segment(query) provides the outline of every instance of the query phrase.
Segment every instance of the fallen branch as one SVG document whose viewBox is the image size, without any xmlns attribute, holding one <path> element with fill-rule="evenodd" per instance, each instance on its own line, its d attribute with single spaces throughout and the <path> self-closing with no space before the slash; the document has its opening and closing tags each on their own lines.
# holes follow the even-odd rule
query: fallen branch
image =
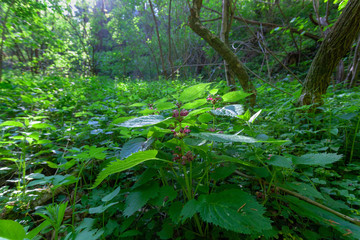
<svg viewBox="0 0 360 240">
<path fill-rule="evenodd" d="M 311 199 L 301 195 L 297 193 L 287 189 L 281 187 L 275 186 L 273 186 L 277 189 L 288 194 L 296 197 L 304 201 L 322 209 L 331 213 L 341 218 L 354 224 L 358 226 L 360 226 L 360 221 L 359 219 L 355 219 L 348 216 L 332 209 Z M 257 178 L 243 173 L 237 170 L 236 169 L 235 173 L 240 176 L 254 180 L 257 180 Z M 265 184 L 269 185 L 269 183 L 262 181 Z"/>
</svg>

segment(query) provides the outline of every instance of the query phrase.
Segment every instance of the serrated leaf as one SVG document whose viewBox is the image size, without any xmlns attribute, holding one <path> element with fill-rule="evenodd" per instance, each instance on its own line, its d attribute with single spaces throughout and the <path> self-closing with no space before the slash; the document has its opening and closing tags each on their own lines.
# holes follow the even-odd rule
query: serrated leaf
<svg viewBox="0 0 360 240">
<path fill-rule="evenodd" d="M 152 201 L 152 205 L 153 204 L 156 206 L 163 206 L 166 202 L 170 202 L 176 198 L 177 194 L 177 193 L 172 186 L 164 186 L 160 188 L 158 196 Z"/>
<path fill-rule="evenodd" d="M 301 165 L 312 165 L 314 166 L 318 165 L 322 166 L 328 164 L 330 164 L 340 160 L 342 157 L 342 155 L 340 155 L 333 153 L 317 153 L 315 154 L 306 154 L 294 159 L 293 162 L 294 164 Z"/>
<path fill-rule="evenodd" d="M 293 168 L 291 159 L 286 158 L 286 157 L 275 155 L 271 157 L 270 160 L 266 161 L 269 165 L 280 167 L 287 168 Z"/>
<path fill-rule="evenodd" d="M 179 101 L 184 102 L 188 102 L 200 97 L 203 96 L 206 91 L 208 87 L 211 83 L 201 83 L 187 88 L 180 94 Z"/>
<path fill-rule="evenodd" d="M 186 118 L 189 118 L 193 116 L 195 116 L 209 111 L 213 108 L 208 107 L 204 107 L 206 108 L 197 109 L 189 112 L 188 116 L 184 117 Z"/>
<path fill-rule="evenodd" d="M 24 126 L 22 123 L 14 121 L 6 121 L 2 123 L 1 122 L 0 126 L 4 126 L 15 127 L 19 127 L 23 128 Z"/>
<path fill-rule="evenodd" d="M 159 103 L 154 106 L 156 106 L 156 110 L 160 111 L 163 110 L 172 109 L 176 107 L 174 103 L 168 102 L 161 102 L 163 103 Z"/>
<path fill-rule="evenodd" d="M 198 211 L 202 219 L 206 222 L 222 227 L 222 228 L 236 232 L 247 234 L 253 234 L 262 232 L 262 231 L 271 229 L 271 220 L 263 216 L 265 211 L 264 207 L 255 200 L 252 196 L 247 193 L 237 189 L 232 190 L 226 190 L 222 192 L 208 195 L 203 195 L 199 197 L 200 206 Z"/>
<path fill-rule="evenodd" d="M 183 222 L 187 219 L 192 217 L 198 210 L 200 206 L 200 203 L 195 199 L 191 199 L 185 204 L 182 210 L 180 215 L 182 216 Z"/>
<path fill-rule="evenodd" d="M 19 223 L 12 220 L 1 220 L 0 218 L 0 238 L 2 238 L 14 240 L 22 240 L 25 238 L 26 234 L 24 229 L 22 225 Z"/>
<path fill-rule="evenodd" d="M 159 189 L 159 187 L 157 183 L 150 183 L 139 188 L 135 191 L 130 193 L 127 197 L 126 199 L 125 208 L 123 214 L 128 217 L 130 216 L 143 207 L 150 199 L 154 198 L 158 195 Z"/>
<path fill-rule="evenodd" d="M 128 157 L 132 154 L 138 152 L 142 149 L 142 145 L 146 142 L 146 139 L 139 137 L 141 138 L 135 138 L 130 140 L 124 144 L 120 153 L 120 159 L 124 159 Z"/>
<path fill-rule="evenodd" d="M 253 93 L 247 93 L 243 91 L 235 91 L 227 93 L 226 94 L 222 96 L 223 103 L 224 102 L 236 102 L 247 97 L 251 95 Z"/>
<path fill-rule="evenodd" d="M 134 189 L 148 182 L 155 176 L 158 175 L 158 171 L 156 169 L 152 168 L 149 168 L 145 170 L 134 184 L 131 188 Z"/>
<path fill-rule="evenodd" d="M 253 143 L 257 142 L 257 140 L 253 138 L 245 136 L 237 135 L 224 134 L 214 133 L 207 133 L 203 132 L 205 133 L 191 133 L 191 135 L 196 137 L 204 139 L 209 141 L 224 142 L 236 142 L 249 143 Z"/>
<path fill-rule="evenodd" d="M 183 207 L 183 203 L 181 202 L 172 202 L 168 212 L 169 216 L 173 223 L 178 224 L 180 222 L 181 218 L 180 219 L 182 209 Z"/>
<path fill-rule="evenodd" d="M 244 109 L 242 105 L 238 104 L 234 104 L 236 105 L 229 105 L 224 107 L 220 109 L 212 110 L 210 111 L 215 115 L 222 116 L 235 117 L 244 113 Z"/>
<path fill-rule="evenodd" d="M 117 187 L 114 191 L 110 193 L 101 199 L 103 202 L 107 202 L 110 201 L 119 194 L 120 190 L 120 187 Z"/>
<path fill-rule="evenodd" d="M 144 116 L 128 120 L 120 124 L 120 126 L 124 127 L 133 128 L 138 127 L 142 127 L 156 124 L 160 122 L 165 120 L 165 118 L 163 116 L 159 115 L 150 115 L 148 116 Z"/>
<path fill-rule="evenodd" d="M 139 164 L 149 160 L 157 160 L 166 161 L 161 159 L 156 158 L 156 156 L 158 152 L 157 150 L 148 150 L 146 151 L 138 152 L 133 154 L 124 160 L 119 160 L 112 162 L 99 173 L 95 182 L 93 186 L 91 187 L 93 188 L 97 187 L 105 178 L 112 174 L 121 172 L 131 168 Z"/>
<path fill-rule="evenodd" d="M 200 99 L 196 100 L 192 102 L 187 103 L 182 106 L 183 109 L 194 109 L 199 107 L 202 106 L 207 103 L 207 100 L 205 99 Z"/>
</svg>

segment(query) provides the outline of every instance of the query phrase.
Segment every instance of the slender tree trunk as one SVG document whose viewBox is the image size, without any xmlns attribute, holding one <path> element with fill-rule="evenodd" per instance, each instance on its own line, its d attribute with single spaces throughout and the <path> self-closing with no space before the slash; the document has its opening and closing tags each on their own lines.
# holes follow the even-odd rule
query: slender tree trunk
<svg viewBox="0 0 360 240">
<path fill-rule="evenodd" d="M 332 73 L 335 68 L 344 55 L 348 52 L 352 44 L 358 36 L 360 32 L 360 0 L 349 0 L 341 15 L 331 30 L 326 36 L 317 53 L 308 72 L 299 101 L 300 105 L 308 105 L 313 103 L 322 104 L 321 97 L 326 91 L 330 83 Z"/>
<path fill-rule="evenodd" d="M 174 65 L 172 59 L 172 55 L 171 32 L 171 6 L 172 0 L 170 0 L 169 3 L 168 20 L 168 52 L 168 59 L 170 66 L 170 75 L 173 78 Z"/>
<path fill-rule="evenodd" d="M 149 2 L 153 17 L 154 21 L 154 23 L 156 31 L 158 42 L 160 52 L 160 56 L 162 64 L 163 72 L 164 76 L 167 77 L 167 73 L 164 60 L 163 54 L 162 47 L 160 39 L 159 32 L 157 24 L 157 22 L 155 14 L 151 0 L 148 0 Z"/>
<path fill-rule="evenodd" d="M 229 12 L 230 4 L 229 0 L 223 0 L 222 3 L 222 19 L 220 35 L 220 39 L 227 45 L 229 45 L 228 42 L 228 38 L 230 29 L 229 22 Z M 235 86 L 235 82 L 233 77 L 231 73 L 228 65 L 225 59 L 224 61 L 224 66 L 227 85 L 230 86 L 234 87 Z"/>
<path fill-rule="evenodd" d="M 201 24 L 200 19 L 200 12 L 202 5 L 202 0 L 194 0 L 191 9 L 190 7 L 189 25 L 192 30 L 206 41 L 214 50 L 220 54 L 225 61 L 227 61 L 229 67 L 233 72 L 238 79 L 242 87 L 246 92 L 253 93 L 249 98 L 250 105 L 254 106 L 256 102 L 256 90 L 253 84 L 250 82 L 249 77 L 243 65 L 239 59 L 236 55 L 220 38 L 213 34 L 206 28 Z"/>
<path fill-rule="evenodd" d="M 6 37 L 5 36 L 7 19 L 9 15 L 9 13 L 12 7 L 12 3 L 10 6 L 9 4 L 7 11 L 6 11 L 4 19 L 2 21 L 2 32 L 1 36 L 0 51 L 0 82 L 2 82 L 2 77 L 3 63 L 4 45 Z"/>
</svg>

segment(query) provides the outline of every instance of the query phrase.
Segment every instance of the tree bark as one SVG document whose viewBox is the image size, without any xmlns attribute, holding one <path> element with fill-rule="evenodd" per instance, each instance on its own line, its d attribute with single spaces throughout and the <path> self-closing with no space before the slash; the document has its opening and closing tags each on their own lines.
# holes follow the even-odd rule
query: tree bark
<svg viewBox="0 0 360 240">
<path fill-rule="evenodd" d="M 332 73 L 335 68 L 343 57 L 349 50 L 352 44 L 358 36 L 360 32 L 360 0 L 349 0 L 341 15 L 331 30 L 326 36 L 317 53 L 308 72 L 299 101 L 300 105 L 321 104 L 321 96 L 325 94 L 330 83 Z"/>
<path fill-rule="evenodd" d="M 245 92 L 254 93 L 248 97 L 251 106 L 254 106 L 256 102 L 256 90 L 253 84 L 249 81 L 249 77 L 243 65 L 239 59 L 236 55 L 220 38 L 213 34 L 206 28 L 201 24 L 200 19 L 200 12 L 202 5 L 202 0 L 193 0 L 192 5 L 190 8 L 189 25 L 192 30 L 201 37 L 217 52 L 226 60 L 230 68 L 238 79 Z"/>
<path fill-rule="evenodd" d="M 7 11 L 6 11 L 4 19 L 2 21 L 2 32 L 1 36 L 0 51 L 0 82 L 2 82 L 2 78 L 3 62 L 3 54 L 5 39 L 6 39 L 5 34 L 7 28 L 6 27 L 7 19 L 9 15 L 9 13 L 11 9 L 13 4 L 10 4 L 8 7 Z"/>
<path fill-rule="evenodd" d="M 172 59 L 172 55 L 171 32 L 171 8 L 172 0 L 170 0 L 169 3 L 168 20 L 168 59 L 170 66 L 170 74 L 171 78 L 173 76 L 174 66 Z"/>
<path fill-rule="evenodd" d="M 156 31 L 158 42 L 160 52 L 160 56 L 162 64 L 163 72 L 164 76 L 167 77 L 167 73 L 165 65 L 164 58 L 163 54 L 162 47 L 160 39 L 159 32 L 157 24 L 156 18 L 153 7 L 151 0 L 149 0 L 149 2 L 153 17 L 154 21 L 154 23 Z"/>
</svg>

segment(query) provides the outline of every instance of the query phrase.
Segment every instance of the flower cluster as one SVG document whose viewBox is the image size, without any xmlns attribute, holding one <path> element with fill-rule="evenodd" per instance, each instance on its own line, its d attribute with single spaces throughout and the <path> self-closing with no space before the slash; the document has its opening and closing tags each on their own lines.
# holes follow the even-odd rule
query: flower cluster
<svg viewBox="0 0 360 240">
<path fill-rule="evenodd" d="M 176 109 L 172 111 L 174 112 L 173 113 L 172 117 L 177 118 L 180 116 L 183 117 L 188 115 L 189 113 L 189 111 L 183 109 L 180 111 Z"/>
<path fill-rule="evenodd" d="M 174 137 L 183 138 L 192 131 L 189 128 L 189 126 L 185 126 L 184 128 L 180 128 L 178 132 L 174 129 L 170 130 L 173 132 L 174 136 Z"/>
<path fill-rule="evenodd" d="M 207 100 L 208 101 L 210 102 L 214 105 L 219 101 L 222 99 L 219 95 L 214 96 L 212 95 L 208 95 Z"/>
<path fill-rule="evenodd" d="M 186 152 L 184 155 L 181 153 L 173 153 L 173 159 L 171 159 L 175 162 L 179 162 L 183 165 L 185 165 L 185 164 L 190 162 L 194 160 L 194 156 L 191 151 Z M 177 148 L 180 152 L 181 150 L 181 149 L 178 145 Z"/>
</svg>

